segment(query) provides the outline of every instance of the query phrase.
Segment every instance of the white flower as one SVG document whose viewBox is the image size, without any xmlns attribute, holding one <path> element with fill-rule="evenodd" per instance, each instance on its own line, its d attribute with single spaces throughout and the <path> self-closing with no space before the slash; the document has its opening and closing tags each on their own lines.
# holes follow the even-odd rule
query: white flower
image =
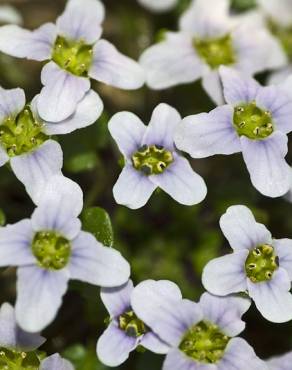
<svg viewBox="0 0 292 370">
<path fill-rule="evenodd" d="M 170 106 L 162 103 L 154 109 L 151 120 L 148 126 L 145 126 L 137 116 L 129 112 L 120 112 L 113 116 L 109 123 L 109 129 L 111 134 L 125 158 L 126 163 L 118 180 L 113 189 L 113 193 L 117 203 L 125 205 L 132 209 L 136 209 L 145 205 L 153 192 L 158 187 L 163 190 L 180 203 L 187 205 L 192 205 L 200 202 L 205 198 L 207 190 L 203 179 L 193 171 L 188 161 L 177 152 L 174 145 L 174 132 L 180 123 L 181 118 L 178 112 Z"/>
<path fill-rule="evenodd" d="M 5 26 L 0 29 L 0 51 L 13 56 L 47 62 L 42 70 L 41 81 L 44 86 L 38 100 L 38 111 L 43 120 L 55 122 L 67 119 L 76 109 L 76 105 L 90 89 L 90 78 L 124 89 L 136 89 L 144 85 L 144 74 L 141 67 L 133 60 L 123 55 L 109 42 L 100 38 L 102 32 L 101 23 L 104 17 L 104 8 L 101 2 L 97 0 L 69 0 L 63 14 L 57 19 L 56 24 L 48 23 L 33 31 L 29 31 L 13 25 Z"/>
<path fill-rule="evenodd" d="M 244 206 L 231 206 L 224 215 L 220 218 L 220 226 L 234 253 L 221 257 L 217 258 L 209 262 L 204 269 L 202 279 L 204 287 L 213 294 L 224 296 L 232 293 L 243 292 L 247 291 L 249 295 L 254 301 L 258 309 L 265 318 L 270 321 L 279 323 L 288 321 L 292 319 L 292 295 L 289 291 L 291 287 L 292 275 L 292 239 L 273 239 L 270 233 L 264 225 L 256 222 L 250 210 Z"/>
<path fill-rule="evenodd" d="M 157 12 L 162 12 L 167 11 L 173 8 L 178 2 L 178 0 L 138 0 L 139 3 L 150 10 Z"/>
<path fill-rule="evenodd" d="M 37 207 L 33 213 L 31 219 L 25 219 L 12 225 L 8 225 L 0 229 L 0 266 L 17 266 L 17 283 L 16 318 L 19 325 L 26 331 L 33 332 L 41 330 L 53 321 L 62 302 L 62 298 L 66 291 L 70 278 L 101 286 L 108 287 L 120 286 L 126 282 L 131 274 L 129 265 L 119 252 L 114 249 L 106 247 L 97 241 L 93 235 L 87 232 L 81 231 L 81 223 L 78 218 L 83 206 L 83 195 L 79 186 L 72 181 L 61 176 L 54 176 L 44 188 Z"/>
<path fill-rule="evenodd" d="M 280 67 L 285 64 L 282 51 L 278 44 L 264 27 L 259 27 L 255 21 L 249 21 L 248 17 L 242 18 L 234 18 L 229 15 L 229 0 L 194 0 L 191 6 L 181 18 L 179 33 L 167 33 L 165 40 L 149 48 L 142 54 L 140 61 L 146 72 L 147 85 L 154 89 L 164 89 L 178 84 L 192 82 L 201 78 L 204 89 L 217 104 L 222 103 L 223 99 L 218 70 L 221 65 L 230 66 L 251 75 L 267 69 Z"/>
<path fill-rule="evenodd" d="M 13 7 L 8 5 L 1 5 L 0 8 L 0 24 L 4 24 L 8 23 L 15 24 L 22 24 L 22 17 L 20 13 Z"/>
<path fill-rule="evenodd" d="M 289 352 L 283 355 L 274 357 L 266 361 L 269 370 L 289 370 L 291 369 L 292 357 L 292 352 Z"/>
</svg>

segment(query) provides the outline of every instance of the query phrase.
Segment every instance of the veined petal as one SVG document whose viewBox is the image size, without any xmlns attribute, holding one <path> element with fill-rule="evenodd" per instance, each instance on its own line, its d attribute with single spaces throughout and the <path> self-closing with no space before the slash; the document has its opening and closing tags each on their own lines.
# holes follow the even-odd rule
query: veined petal
<svg viewBox="0 0 292 370">
<path fill-rule="evenodd" d="M 223 296 L 234 293 L 240 292 L 244 292 L 247 288 L 246 276 L 245 269 L 245 262 L 248 255 L 248 250 L 240 250 L 231 254 L 211 260 L 205 267 L 203 271 L 202 280 L 204 286 L 210 293 L 218 295 Z"/>
<path fill-rule="evenodd" d="M 117 250 L 109 247 L 106 247 L 99 243 L 92 234 L 81 231 L 78 235 L 72 242 L 72 254 L 70 258 L 70 263 L 68 267 L 71 278 L 87 282 L 96 285 L 107 287 L 116 287 L 126 283 L 130 276 L 130 267 L 128 263 Z"/>
<path fill-rule="evenodd" d="M 289 369 L 291 366 L 292 356 L 292 352 L 289 352 L 283 355 L 274 357 L 266 361 L 269 370 L 289 370 Z"/>
<path fill-rule="evenodd" d="M 67 4 L 65 10 L 61 16 L 57 19 L 56 23 L 59 34 L 71 40 L 83 40 L 88 44 L 92 44 L 100 38 L 102 31 L 100 24 L 104 18 L 105 10 L 103 4 L 97 0 L 70 0 Z"/>
<path fill-rule="evenodd" d="M 213 70 L 215 71 L 210 71 L 206 73 L 204 73 L 202 80 L 202 85 L 205 90 L 209 96 L 217 106 L 224 104 L 224 99 L 222 87 L 220 78 L 218 70 Z"/>
<path fill-rule="evenodd" d="M 231 247 L 235 250 L 246 249 L 250 250 L 261 244 L 272 244 L 272 238 L 271 234 L 263 224 L 257 223 L 251 211 L 245 206 L 239 205 L 229 207 L 225 213 L 221 216 L 220 221 L 220 226 L 223 233 L 229 242 Z"/>
<path fill-rule="evenodd" d="M 144 72 L 137 62 L 119 52 L 114 45 L 105 40 L 100 40 L 95 45 L 93 51 L 93 62 L 89 72 L 89 76 L 94 79 L 122 89 L 133 90 L 137 89 L 143 86 L 145 79 Z"/>
<path fill-rule="evenodd" d="M 145 348 L 154 353 L 161 354 L 165 354 L 169 352 L 170 348 L 170 346 L 164 342 L 154 333 L 150 331 L 143 335 L 143 337 L 141 340 L 140 344 Z"/>
<path fill-rule="evenodd" d="M 157 187 L 154 183 L 150 181 L 148 177 L 143 173 L 134 169 L 132 165 L 126 164 L 121 173 L 116 183 L 113 188 L 113 193 L 116 203 L 124 205 L 132 209 L 137 209 L 142 207 L 146 204 L 153 192 Z"/>
<path fill-rule="evenodd" d="M 170 350 L 170 351 L 167 355 L 165 360 L 163 364 L 162 370 L 217 370 L 217 365 L 215 364 L 208 364 L 200 363 L 187 356 L 181 351 L 180 350 L 175 348 L 175 349 Z"/>
<path fill-rule="evenodd" d="M 17 296 L 15 309 L 17 322 L 23 329 L 29 332 L 35 332 L 40 331 L 43 329 L 53 321 L 62 302 L 62 298 L 66 291 L 69 277 L 68 273 L 65 269 L 58 271 L 51 271 L 40 268 L 36 266 L 29 266 L 25 267 L 19 267 L 17 274 Z"/>
<path fill-rule="evenodd" d="M 242 136 L 241 140 L 243 157 L 250 175 L 253 186 L 265 196 L 274 197 L 278 197 L 287 193 L 290 187 L 290 172 L 291 170 L 285 159 L 287 152 L 287 136 L 281 132 L 277 131 L 265 140 L 251 140 Z"/>
<path fill-rule="evenodd" d="M 40 370 L 52 370 L 56 369 L 61 370 L 74 370 L 74 368 L 72 364 L 67 360 L 62 358 L 59 354 L 55 354 L 48 357 L 41 362 L 41 365 Z"/>
<path fill-rule="evenodd" d="M 0 28 L 0 51 L 9 55 L 20 58 L 25 58 L 40 61 L 44 61 L 50 59 L 53 46 L 57 36 L 56 27 L 53 23 L 48 23 L 43 25 L 39 28 L 33 31 L 29 31 L 14 25 L 7 25 Z"/>
<path fill-rule="evenodd" d="M 9 118 L 14 118 L 16 115 L 22 111 L 25 105 L 26 100 L 24 91 L 20 88 L 10 89 L 7 90 L 0 87 L 0 122 L 1 122 L 6 118 L 11 117 Z M 1 33 L 1 29 L 0 27 L 0 31 Z"/>
<path fill-rule="evenodd" d="M 129 280 L 127 283 L 121 286 L 112 288 L 102 288 L 100 296 L 103 303 L 109 313 L 112 317 L 117 317 L 127 311 L 131 306 L 131 295 L 134 288 L 132 280 Z"/>
<path fill-rule="evenodd" d="M 273 246 L 275 250 L 275 254 L 279 257 L 279 265 L 286 270 L 292 282 L 292 240 L 287 238 L 285 239 L 273 239 Z"/>
</svg>

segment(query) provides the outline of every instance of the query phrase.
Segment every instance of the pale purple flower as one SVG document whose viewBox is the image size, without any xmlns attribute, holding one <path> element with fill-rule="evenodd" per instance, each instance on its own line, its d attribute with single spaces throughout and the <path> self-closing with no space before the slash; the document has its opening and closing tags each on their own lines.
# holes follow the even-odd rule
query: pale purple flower
<svg viewBox="0 0 292 370">
<path fill-rule="evenodd" d="M 253 186 L 264 195 L 271 197 L 279 197 L 288 192 L 290 185 L 290 168 L 284 159 L 288 151 L 287 144 L 288 140 L 287 134 L 292 131 L 292 99 L 284 90 L 274 86 L 263 87 L 259 85 L 257 81 L 249 77 L 244 76 L 232 69 L 221 67 L 220 72 L 224 89 L 224 94 L 227 104 L 216 108 L 209 113 L 203 113 L 186 117 L 176 132 L 175 143 L 179 149 L 189 153 L 193 158 L 202 158 L 218 154 L 223 154 L 227 155 L 242 152 L 243 157 L 250 175 Z"/>
<path fill-rule="evenodd" d="M 99 339 L 97 343 L 97 354 L 101 362 L 108 366 L 116 367 L 120 365 L 128 359 L 130 353 L 135 350 L 138 346 L 142 346 L 147 349 L 155 353 L 161 354 L 165 354 L 169 351 L 169 346 L 150 330 L 136 315 L 131 306 L 131 297 L 135 289 L 130 279 L 127 284 L 118 288 L 102 288 L 101 293 L 101 298 L 110 315 L 108 327 Z"/>
<path fill-rule="evenodd" d="M 4 24 L 8 23 L 15 24 L 22 24 L 23 20 L 21 15 L 18 11 L 17 9 L 12 6 L 8 5 L 1 5 L 0 8 L 0 24 Z"/>
<path fill-rule="evenodd" d="M 291 352 L 286 353 L 286 354 L 274 357 L 266 361 L 267 365 L 269 370 L 289 370 L 291 369 L 292 359 L 292 352 Z"/>
<path fill-rule="evenodd" d="M 56 24 L 48 23 L 33 31 L 29 31 L 13 25 L 5 26 L 0 29 L 0 51 L 16 57 L 48 62 L 42 70 L 41 79 L 44 86 L 38 100 L 38 109 L 41 117 L 46 120 L 54 122 L 66 119 L 75 111 L 76 105 L 90 89 L 90 78 L 122 89 L 136 89 L 144 85 L 144 74 L 142 68 L 133 60 L 123 55 L 109 42 L 100 38 L 102 31 L 101 24 L 104 17 L 104 6 L 99 0 L 69 0 L 63 14 L 57 19 Z"/>
<path fill-rule="evenodd" d="M 163 340 L 171 347 L 164 362 L 162 370 L 246 370 L 247 363 L 250 370 L 263 370 L 267 369 L 266 365 L 258 358 L 250 345 L 244 339 L 235 337 L 245 329 L 245 323 L 240 319 L 250 306 L 249 299 L 231 296 L 226 298 L 218 297 L 205 293 L 201 296 L 199 304 L 182 298 L 179 288 L 174 283 L 149 280 L 139 284 L 135 289 L 131 298 L 132 307 L 138 316 Z"/>
<path fill-rule="evenodd" d="M 292 239 L 273 239 L 270 233 L 263 224 L 257 223 L 251 211 L 245 206 L 230 206 L 220 220 L 220 226 L 232 249 L 233 253 L 214 259 L 207 264 L 204 269 L 202 279 L 204 287 L 212 294 L 223 296 L 233 293 L 243 292 L 247 292 L 254 301 L 258 309 L 267 320 L 274 322 L 285 322 L 292 319 L 292 295 L 290 292 L 292 276 Z"/>
<path fill-rule="evenodd" d="M 175 6 L 178 2 L 178 0 L 138 0 L 138 4 L 139 3 L 146 8 L 152 11 L 157 12 L 164 12 L 169 10 L 175 7 Z"/>
<path fill-rule="evenodd" d="M 97 241 L 93 235 L 87 232 L 81 231 L 81 223 L 78 218 L 83 206 L 83 195 L 79 186 L 72 181 L 62 176 L 53 176 L 43 191 L 37 207 L 33 213 L 31 219 L 25 219 L 12 225 L 8 225 L 0 229 L 0 266 L 17 266 L 17 283 L 16 316 L 17 322 L 24 330 L 32 332 L 41 330 L 53 321 L 62 302 L 62 297 L 66 292 L 69 280 L 74 279 L 101 286 L 108 287 L 120 286 L 126 282 L 130 275 L 130 268 L 128 262 L 114 249 L 106 247 Z"/>
<path fill-rule="evenodd" d="M 222 89 L 218 72 L 220 65 L 231 66 L 245 73 L 252 75 L 263 70 L 280 67 L 285 64 L 282 51 L 277 42 L 264 27 L 259 27 L 253 16 L 250 21 L 248 17 L 240 18 L 234 17 L 229 14 L 229 0 L 194 0 L 189 8 L 181 18 L 179 24 L 179 31 L 166 33 L 165 40 L 149 48 L 141 55 L 140 62 L 146 72 L 146 81 L 149 87 L 156 89 L 162 89 L 184 83 L 189 83 L 202 78 L 203 87 L 212 99 L 218 104 L 223 103 Z"/>
<path fill-rule="evenodd" d="M 109 123 L 109 130 L 111 134 L 125 158 L 125 165 L 119 178 L 113 189 L 113 193 L 117 203 L 125 205 L 130 208 L 135 209 L 139 208 L 145 205 L 153 192 L 158 186 L 181 204 L 190 205 L 196 204 L 200 202 L 205 198 L 207 190 L 203 179 L 197 174 L 193 170 L 188 161 L 177 152 L 174 145 L 174 131 L 181 122 L 181 118 L 178 112 L 169 105 L 162 103 L 157 106 L 154 110 L 149 125 L 145 126 L 137 116 L 129 112 L 121 112 L 114 115 Z"/>
<path fill-rule="evenodd" d="M 26 332 L 19 327 L 16 321 L 14 308 L 9 303 L 3 303 L 0 308 L 0 344 L 1 350 L 0 354 L 1 364 L 5 363 L 6 357 L 6 353 L 13 353 L 15 359 L 25 361 L 29 353 L 30 357 L 34 356 L 37 360 L 37 355 L 32 353 L 37 349 L 45 342 L 45 339 L 37 333 L 30 333 Z M 41 361 L 40 366 L 40 370 L 73 370 L 72 364 L 68 361 L 61 358 L 59 354 L 55 354 L 48 357 Z M 11 358 L 8 357 L 9 363 L 10 365 Z"/>
</svg>

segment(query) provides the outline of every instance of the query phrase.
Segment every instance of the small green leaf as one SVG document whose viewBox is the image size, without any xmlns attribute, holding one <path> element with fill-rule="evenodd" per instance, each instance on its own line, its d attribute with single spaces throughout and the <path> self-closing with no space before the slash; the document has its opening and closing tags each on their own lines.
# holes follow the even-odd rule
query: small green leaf
<svg viewBox="0 0 292 370">
<path fill-rule="evenodd" d="M 6 222 L 6 217 L 3 210 L 1 208 L 0 211 L 0 226 L 4 226 Z"/>
<path fill-rule="evenodd" d="M 85 209 L 82 214 L 83 228 L 84 230 L 92 233 L 100 243 L 101 242 L 103 245 L 111 247 L 113 245 L 114 239 L 113 231 L 111 221 L 109 216 L 107 212 L 103 209 L 99 207 L 90 207 L 92 208 Z"/>
<path fill-rule="evenodd" d="M 72 173 L 77 173 L 91 170 L 96 167 L 97 163 L 97 157 L 95 152 L 93 151 L 90 151 L 82 153 L 78 153 L 72 157 L 67 161 L 65 166 L 68 171 Z"/>
</svg>

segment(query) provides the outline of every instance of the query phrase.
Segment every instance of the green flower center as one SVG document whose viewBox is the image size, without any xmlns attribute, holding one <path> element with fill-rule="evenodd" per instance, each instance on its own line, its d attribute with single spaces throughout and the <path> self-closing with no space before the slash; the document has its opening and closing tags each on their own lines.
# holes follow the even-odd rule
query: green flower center
<svg viewBox="0 0 292 370">
<path fill-rule="evenodd" d="M 121 330 L 125 331 L 128 336 L 136 338 L 139 337 L 147 332 L 146 326 L 145 325 L 136 315 L 133 311 L 127 311 L 119 317 L 119 326 Z"/>
<path fill-rule="evenodd" d="M 85 44 L 82 40 L 78 41 L 74 41 L 68 40 L 60 36 L 58 36 L 54 46 L 52 56 L 52 60 L 57 64 L 63 69 L 75 75 L 80 76 L 88 76 L 88 72 L 91 66 L 93 59 L 93 49 L 91 45 Z"/>
<path fill-rule="evenodd" d="M 35 256 L 38 262 L 39 266 L 46 269 L 55 270 L 59 270 L 63 268 L 68 264 L 71 254 L 71 245 L 69 241 L 61 235 L 53 231 L 42 231 L 37 233 L 36 233 L 31 246 L 33 255 Z"/>
<path fill-rule="evenodd" d="M 7 349 L 3 347 L 0 347 L 0 370 L 38 370 L 40 366 L 40 361 L 35 352 L 20 352 L 16 350 L 11 349 Z"/>
<path fill-rule="evenodd" d="M 236 57 L 232 39 L 231 35 L 229 34 L 219 38 L 203 39 L 199 39 L 195 38 L 193 41 L 193 45 L 201 59 L 202 59 L 213 69 L 217 69 L 221 65 L 233 65 L 236 61 Z"/>
<path fill-rule="evenodd" d="M 139 149 L 132 157 L 132 162 L 135 169 L 144 172 L 146 175 L 159 174 L 163 173 L 166 168 L 174 161 L 173 154 L 162 146 L 154 145 L 149 146 L 145 145 Z"/>
<path fill-rule="evenodd" d="M 42 132 L 42 123 L 38 122 L 34 116 L 29 106 L 27 106 L 15 117 L 9 117 L 4 120 L 0 125 L 0 143 L 10 157 L 23 154 L 32 151 L 38 147 L 49 138 Z"/>
<path fill-rule="evenodd" d="M 256 102 L 252 102 L 247 104 L 242 104 L 235 107 L 233 117 L 233 123 L 236 130 L 239 136 L 245 136 L 251 139 L 257 140 L 266 138 L 272 134 L 274 130 L 274 126 L 272 121 L 272 117 L 270 111 L 265 111 L 256 106 Z"/>
<path fill-rule="evenodd" d="M 272 33 L 280 42 L 281 43 L 284 50 L 290 61 L 292 61 L 292 25 L 288 27 L 284 27 L 279 25 L 272 20 L 270 18 L 267 23 L 269 28 Z"/>
<path fill-rule="evenodd" d="M 184 352 L 187 356 L 199 362 L 204 363 L 217 363 L 223 356 L 226 347 L 230 339 L 230 338 L 220 331 L 217 326 L 209 322 L 202 321 L 194 326 L 187 332 L 179 346 L 180 350 Z"/>
<path fill-rule="evenodd" d="M 256 283 L 271 280 L 274 272 L 278 269 L 279 265 L 278 257 L 275 254 L 274 249 L 271 245 L 265 244 L 257 247 L 250 251 L 245 263 L 245 268 L 246 274 L 250 280 L 254 283 Z"/>
</svg>

